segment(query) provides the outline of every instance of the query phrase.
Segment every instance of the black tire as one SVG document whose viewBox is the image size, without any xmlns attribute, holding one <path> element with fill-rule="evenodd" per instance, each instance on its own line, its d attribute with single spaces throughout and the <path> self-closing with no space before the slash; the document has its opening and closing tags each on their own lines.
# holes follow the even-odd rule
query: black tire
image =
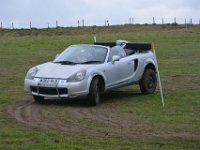
<svg viewBox="0 0 200 150">
<path fill-rule="evenodd" d="M 35 101 L 35 102 L 40 103 L 44 102 L 44 97 L 40 96 L 33 95 L 33 97 Z"/>
<path fill-rule="evenodd" d="M 91 83 L 89 91 L 89 97 L 88 95 L 89 100 L 89 104 L 92 106 L 95 106 L 99 104 L 100 102 L 100 94 L 99 79 L 98 78 L 94 78 Z"/>
<path fill-rule="evenodd" d="M 145 69 L 145 70 L 141 79 L 139 83 L 141 92 L 144 94 L 151 94 L 155 92 L 157 85 L 157 80 L 155 71 L 152 69 Z"/>
</svg>

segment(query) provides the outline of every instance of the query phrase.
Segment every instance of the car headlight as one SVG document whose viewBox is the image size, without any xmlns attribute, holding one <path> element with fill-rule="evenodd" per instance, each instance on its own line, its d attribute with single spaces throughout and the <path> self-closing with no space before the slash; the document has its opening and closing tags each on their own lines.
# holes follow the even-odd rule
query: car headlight
<svg viewBox="0 0 200 150">
<path fill-rule="evenodd" d="M 76 73 L 70 77 L 69 77 L 67 81 L 70 82 L 82 81 L 85 77 L 86 73 L 86 70 L 82 70 Z"/>
<path fill-rule="evenodd" d="M 34 67 L 30 69 L 29 70 L 27 73 L 26 77 L 24 78 L 28 79 L 33 80 L 35 76 L 38 71 L 38 68 L 36 67 Z"/>
</svg>

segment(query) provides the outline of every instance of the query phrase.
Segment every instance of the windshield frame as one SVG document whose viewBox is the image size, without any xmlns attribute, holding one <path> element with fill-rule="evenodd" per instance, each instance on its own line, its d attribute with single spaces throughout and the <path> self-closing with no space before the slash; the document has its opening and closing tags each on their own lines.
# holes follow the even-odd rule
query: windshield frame
<svg viewBox="0 0 200 150">
<path fill-rule="evenodd" d="M 64 49 L 59 56 L 55 58 L 52 62 L 54 63 L 58 63 L 65 64 L 62 62 L 66 61 L 71 63 L 66 63 L 66 65 L 75 64 L 101 64 L 106 62 L 109 50 L 108 47 L 98 45 L 80 44 L 78 45 L 72 45 Z M 86 58 L 89 60 L 81 60 L 83 59 L 75 60 L 82 54 L 82 50 L 84 53 L 84 51 L 91 55 L 90 58 Z M 101 57 L 100 55 L 99 59 L 95 57 L 99 56 L 99 55 L 97 55 L 101 53 Z M 75 57 L 76 58 L 71 58 L 71 57 Z M 77 50 L 76 52 L 73 50 Z M 98 49 L 98 52 L 97 50 L 95 49 Z M 95 52 L 95 56 L 94 54 Z M 96 53 L 95 51 L 96 50 Z M 67 58 L 64 58 L 65 57 Z"/>
</svg>

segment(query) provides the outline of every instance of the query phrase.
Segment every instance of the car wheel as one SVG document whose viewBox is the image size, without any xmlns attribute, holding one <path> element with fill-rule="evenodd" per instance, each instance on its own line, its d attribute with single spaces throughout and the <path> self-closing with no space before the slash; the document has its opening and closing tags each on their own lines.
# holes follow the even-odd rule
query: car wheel
<svg viewBox="0 0 200 150">
<path fill-rule="evenodd" d="M 99 79 L 98 78 L 94 78 L 91 83 L 89 91 L 89 98 L 88 96 L 90 105 L 95 106 L 99 104 L 100 100 L 100 94 L 99 83 Z"/>
<path fill-rule="evenodd" d="M 35 101 L 35 102 L 40 103 L 44 102 L 44 97 L 40 96 L 37 96 L 33 95 L 33 97 Z"/>
<path fill-rule="evenodd" d="M 139 83 L 141 92 L 144 94 L 151 94 L 155 92 L 157 84 L 157 80 L 155 71 L 151 69 L 145 69 L 145 70 L 141 79 Z"/>
</svg>

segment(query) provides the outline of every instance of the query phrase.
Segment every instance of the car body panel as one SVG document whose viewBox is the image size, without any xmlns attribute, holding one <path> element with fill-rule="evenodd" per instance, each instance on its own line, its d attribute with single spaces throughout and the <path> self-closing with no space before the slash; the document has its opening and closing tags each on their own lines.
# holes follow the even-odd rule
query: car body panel
<svg viewBox="0 0 200 150">
<path fill-rule="evenodd" d="M 43 69 L 40 70 L 35 77 L 50 78 L 55 78 L 66 79 L 70 77 L 72 75 L 80 70 L 80 68 L 82 69 L 86 69 L 91 68 L 95 65 L 67 65 L 57 64 L 50 62 L 46 64 Z"/>
<path fill-rule="evenodd" d="M 122 57 L 115 61 L 108 60 L 111 53 L 112 48 L 107 46 L 97 45 L 84 45 L 84 48 L 87 47 L 98 48 L 98 47 L 108 49 L 104 59 L 103 63 L 83 64 L 79 63 L 75 64 L 65 64 L 52 62 L 48 62 L 34 67 L 38 70 L 34 75 L 34 78 L 25 78 L 24 83 L 24 89 L 27 94 L 46 97 L 63 98 L 84 96 L 89 94 L 90 85 L 93 78 L 97 76 L 101 76 L 105 84 L 104 90 L 106 90 L 124 86 L 139 82 L 147 65 L 151 64 L 155 66 L 155 60 L 154 55 L 151 51 L 137 52 L 134 54 Z M 79 72 L 83 70 L 85 71 L 84 78 L 80 81 L 71 81 L 71 78 L 75 76 Z M 67 92 L 59 94 L 59 90 L 65 88 Z M 49 88 L 47 93 L 42 93 L 41 90 Z M 51 94 L 53 93 L 48 94 L 48 91 L 58 91 L 56 94 Z M 47 85 L 43 84 L 44 81 L 47 82 Z M 51 85 L 50 82 L 55 82 L 56 83 Z M 77 47 L 74 44 L 73 47 Z M 80 47 L 82 45 L 76 45 Z M 31 71 L 29 70 L 27 74 Z"/>
</svg>

